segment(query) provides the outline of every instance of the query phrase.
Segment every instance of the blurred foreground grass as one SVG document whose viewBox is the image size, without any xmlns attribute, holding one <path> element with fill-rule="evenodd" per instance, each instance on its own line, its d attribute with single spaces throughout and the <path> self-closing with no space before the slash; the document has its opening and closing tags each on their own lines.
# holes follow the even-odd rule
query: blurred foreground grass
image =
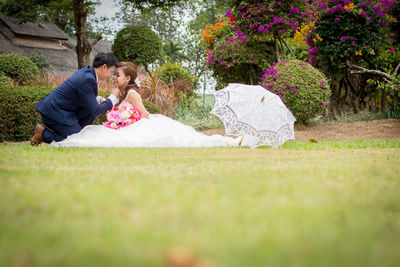
<svg viewBox="0 0 400 267">
<path fill-rule="evenodd" d="M 165 266 L 168 261 L 188 261 L 199 266 L 400 266 L 400 140 L 384 140 L 310 143 L 294 142 L 286 143 L 282 149 L 217 148 L 213 149 L 120 149 L 90 148 L 54 148 L 47 145 L 35 148 L 23 145 L 0 145 L 0 266 Z"/>
</svg>

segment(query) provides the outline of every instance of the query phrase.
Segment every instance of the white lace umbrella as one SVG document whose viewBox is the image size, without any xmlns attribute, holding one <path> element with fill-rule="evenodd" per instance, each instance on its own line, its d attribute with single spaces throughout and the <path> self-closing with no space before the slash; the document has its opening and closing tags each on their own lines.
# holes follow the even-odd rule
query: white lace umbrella
<svg viewBox="0 0 400 267">
<path fill-rule="evenodd" d="M 215 104 L 211 112 L 219 117 L 224 124 L 226 135 L 235 136 L 243 136 L 243 145 L 248 145 L 252 147 L 267 145 L 275 147 L 280 146 L 288 140 L 294 140 L 294 126 L 295 118 L 278 96 L 268 91 L 261 86 L 257 86 L 240 84 L 230 84 L 225 88 L 215 93 Z"/>
</svg>

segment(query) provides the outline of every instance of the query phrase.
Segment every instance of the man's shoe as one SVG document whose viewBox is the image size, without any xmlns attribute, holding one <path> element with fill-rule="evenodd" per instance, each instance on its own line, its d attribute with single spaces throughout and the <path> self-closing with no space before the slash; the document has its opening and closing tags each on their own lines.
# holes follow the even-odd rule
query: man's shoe
<svg viewBox="0 0 400 267">
<path fill-rule="evenodd" d="M 31 146 L 37 146 L 43 142 L 43 137 L 42 135 L 45 128 L 43 125 L 39 124 L 38 124 L 35 129 L 35 131 L 34 135 L 31 140 Z"/>
</svg>

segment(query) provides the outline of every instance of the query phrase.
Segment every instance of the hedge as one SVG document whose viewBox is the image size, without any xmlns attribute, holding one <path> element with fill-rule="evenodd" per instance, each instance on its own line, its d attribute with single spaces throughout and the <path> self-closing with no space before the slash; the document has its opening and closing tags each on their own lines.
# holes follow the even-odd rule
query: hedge
<svg viewBox="0 0 400 267">
<path fill-rule="evenodd" d="M 18 84 L 22 84 L 27 85 L 32 78 L 39 74 L 39 69 L 29 58 L 24 56 L 20 54 L 0 54 L 0 69 L 5 75 L 18 82 Z"/>
<path fill-rule="evenodd" d="M 11 141 L 27 141 L 32 137 L 36 124 L 42 123 L 41 116 L 34 106 L 37 103 L 54 89 L 54 87 L 44 86 L 40 87 L 36 86 L 25 86 L 23 87 L 3 88 L 0 92 L 0 142 Z M 144 100 L 144 104 L 147 110 L 151 113 L 160 113 L 159 108 L 155 105 Z M 94 123 L 99 124 L 105 120 L 105 114 L 96 118 Z M 100 90 L 99 95 L 107 97 L 110 93 L 106 90 Z"/>
</svg>

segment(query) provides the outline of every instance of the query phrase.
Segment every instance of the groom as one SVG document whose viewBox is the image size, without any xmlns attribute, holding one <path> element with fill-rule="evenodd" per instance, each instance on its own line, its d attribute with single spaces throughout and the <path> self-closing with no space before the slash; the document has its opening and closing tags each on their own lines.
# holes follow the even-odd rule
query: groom
<svg viewBox="0 0 400 267">
<path fill-rule="evenodd" d="M 107 99 L 101 103 L 100 97 L 97 96 L 98 92 L 97 84 L 98 80 L 105 80 L 111 77 L 114 69 L 118 63 L 116 57 L 111 53 L 98 53 L 93 60 L 93 66 L 87 66 L 79 70 L 39 102 L 35 106 L 42 115 L 42 119 L 47 128 L 39 124 L 36 126 L 35 133 L 31 140 L 31 145 L 36 146 L 43 142 L 48 143 L 62 141 L 70 135 L 80 132 L 83 127 L 92 123 L 97 116 L 111 109 L 118 103 L 118 99 L 120 92 L 118 88 L 111 89 L 111 94 Z"/>
</svg>

